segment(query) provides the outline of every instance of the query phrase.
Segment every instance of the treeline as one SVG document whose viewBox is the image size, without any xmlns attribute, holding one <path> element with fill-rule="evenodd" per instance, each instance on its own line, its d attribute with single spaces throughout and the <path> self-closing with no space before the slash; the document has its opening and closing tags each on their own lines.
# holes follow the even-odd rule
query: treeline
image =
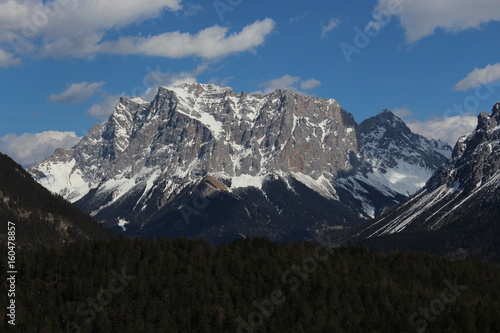
<svg viewBox="0 0 500 333">
<path fill-rule="evenodd" d="M 484 206 L 476 206 L 472 207 L 459 217 L 454 219 L 440 229 L 429 231 L 403 232 L 357 240 L 353 241 L 359 245 L 366 246 L 372 250 L 386 252 L 401 250 L 433 253 L 449 259 L 456 259 L 475 258 L 492 262 L 500 263 L 500 218 L 500 205 L 492 204 L 488 204 L 487 210 Z M 355 234 L 354 230 L 351 234 Z"/>
<path fill-rule="evenodd" d="M 16 259 L 18 267 L 16 328 L 6 324 L 6 295 L 0 296 L 2 324 L 0 331 L 31 332 L 120 332 L 327 332 L 454 332 L 483 333 L 500 331 L 500 266 L 473 260 L 451 262 L 435 256 L 413 253 L 375 254 L 365 248 L 349 247 L 335 249 L 305 242 L 279 244 L 261 239 L 241 240 L 216 247 L 201 240 L 174 239 L 161 238 L 156 241 L 121 239 L 84 245 L 75 243 L 60 250 L 43 248 L 19 252 Z M 6 290 L 6 257 L 3 252 L 0 256 L 2 290 Z"/>
<path fill-rule="evenodd" d="M 66 242 L 109 239 L 115 236 L 114 232 L 100 225 L 89 216 L 72 206 L 72 204 L 60 196 L 53 194 L 34 180 L 30 174 L 8 156 L 0 153 L 0 233 L 5 233 L 7 229 L 7 222 L 10 221 L 16 224 L 16 241 L 19 247 L 26 248 L 32 248 L 39 246 L 57 247 Z"/>
</svg>

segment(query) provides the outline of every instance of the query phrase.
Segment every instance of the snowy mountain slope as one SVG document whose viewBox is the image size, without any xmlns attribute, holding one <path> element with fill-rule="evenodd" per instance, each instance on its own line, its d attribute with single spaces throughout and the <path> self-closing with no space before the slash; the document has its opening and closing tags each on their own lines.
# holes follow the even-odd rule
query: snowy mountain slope
<svg viewBox="0 0 500 333">
<path fill-rule="evenodd" d="M 444 227 L 458 227 L 468 229 L 476 229 L 480 224 L 494 223 L 498 224 L 500 217 L 497 208 L 500 198 L 500 102 L 494 106 L 492 115 L 482 112 L 478 117 L 478 124 L 474 132 L 458 141 L 454 149 L 452 159 L 432 176 L 423 189 L 405 203 L 364 230 L 360 234 L 362 238 L 366 238 L 403 232 L 431 231 L 440 229 Z"/>
<path fill-rule="evenodd" d="M 213 233 L 223 238 L 222 221 L 239 220 L 234 224 L 234 233 L 241 225 L 251 235 L 269 235 L 275 228 L 276 239 L 298 234 L 311 236 L 321 228 L 342 227 L 358 223 L 372 212 L 399 202 L 407 196 L 382 176 L 383 188 L 373 181 L 356 192 L 346 185 L 354 177 L 363 169 L 367 176 L 383 167 L 374 164 L 375 157 L 366 158 L 370 146 L 375 145 L 369 139 L 359 140 L 358 126 L 351 115 L 342 109 L 336 101 L 300 95 L 289 90 L 277 90 L 264 96 L 233 92 L 231 88 L 200 84 L 185 84 L 174 87 L 160 88 L 153 101 L 122 98 L 107 122 L 95 125 L 76 147 L 68 150 L 57 150 L 55 154 L 29 170 L 42 185 L 63 196 L 108 226 L 126 227 L 128 233 L 150 235 L 161 229 L 163 234 L 191 234 L 203 237 L 208 229 L 193 233 L 193 224 L 186 222 L 184 206 L 206 198 L 211 204 L 201 206 L 189 218 L 203 217 L 207 227 L 213 223 Z M 385 167 L 387 174 L 403 167 L 423 170 L 436 164 L 431 161 L 447 159 L 439 152 L 422 155 L 426 148 L 418 152 L 408 152 L 418 157 Z M 227 200 L 221 209 L 235 212 L 226 215 L 213 211 L 218 199 L 208 199 L 195 190 L 205 183 L 206 176 L 220 181 L 225 185 L 214 190 Z M 292 207 L 286 202 L 294 202 L 301 207 Z M 379 155 L 379 164 L 386 158 Z M 418 156 L 429 161 L 421 163 Z M 421 141 L 431 146 L 436 143 Z"/>
<path fill-rule="evenodd" d="M 451 155 L 451 147 L 444 142 L 428 139 L 411 131 L 402 120 L 389 111 L 385 110 L 379 114 L 364 121 L 358 126 L 360 152 L 359 153 L 361 161 L 354 174 L 338 179 L 335 183 L 344 190 L 352 192 L 354 196 L 360 200 L 364 210 L 372 218 L 382 213 L 385 209 L 394 204 L 402 201 L 422 188 L 437 168 L 443 164 Z M 368 191 L 373 193 L 374 189 L 393 199 L 384 205 L 376 201 L 380 198 L 365 195 Z"/>
</svg>

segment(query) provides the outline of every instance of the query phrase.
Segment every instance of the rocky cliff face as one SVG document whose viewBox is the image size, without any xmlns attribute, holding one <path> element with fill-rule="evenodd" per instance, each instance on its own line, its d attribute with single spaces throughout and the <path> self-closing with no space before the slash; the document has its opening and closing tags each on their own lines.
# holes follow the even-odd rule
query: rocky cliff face
<svg viewBox="0 0 500 333">
<path fill-rule="evenodd" d="M 109 226 L 118 225 L 134 234 L 186 234 L 198 236 L 222 237 L 226 234 L 261 235 L 276 239 L 312 237 L 319 230 L 355 224 L 373 214 L 382 206 L 390 206 L 404 199 L 409 193 L 392 186 L 389 178 L 380 177 L 368 194 L 378 199 L 368 200 L 361 189 L 353 190 L 348 183 L 356 175 L 389 172 L 402 163 L 387 159 L 371 149 L 378 137 L 371 138 L 369 126 L 361 126 L 361 131 L 351 115 L 342 109 L 336 101 L 300 95 L 289 90 L 277 90 L 265 96 L 234 92 L 229 88 L 198 84 L 184 84 L 171 88 L 160 88 L 154 100 L 150 102 L 139 99 L 122 99 L 107 122 L 95 125 L 76 147 L 69 150 L 59 150 L 52 156 L 30 169 L 40 183 L 54 192 L 58 193 Z M 446 159 L 446 147 L 435 149 L 439 144 L 417 137 L 423 148 L 419 151 L 409 147 L 394 150 L 415 159 L 404 161 L 422 170 L 431 169 Z M 400 134 L 396 128 L 392 139 L 399 140 Z M 376 188 L 380 183 L 384 185 L 383 192 Z M 412 184 L 410 191 L 418 189 Z"/>
</svg>

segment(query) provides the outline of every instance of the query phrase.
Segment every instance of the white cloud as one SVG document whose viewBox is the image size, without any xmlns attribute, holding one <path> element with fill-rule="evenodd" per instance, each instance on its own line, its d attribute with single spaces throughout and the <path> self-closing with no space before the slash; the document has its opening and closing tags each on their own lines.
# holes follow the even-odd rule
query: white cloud
<svg viewBox="0 0 500 333">
<path fill-rule="evenodd" d="M 47 57 L 93 57 L 100 54 L 132 54 L 176 58 L 194 56 L 205 58 L 217 58 L 244 51 L 250 51 L 262 44 L 267 36 L 274 28 L 275 22 L 269 18 L 250 24 L 237 33 L 230 33 L 229 29 L 215 25 L 193 34 L 178 31 L 143 37 L 129 36 L 121 36 L 114 40 L 107 38 L 107 32 L 112 30 L 115 35 L 120 32 L 119 28 L 161 16 L 165 10 L 178 11 L 182 9 L 180 0 L 123 0 L 118 3 L 114 0 L 88 0 L 84 1 L 68 0 L 55 0 L 51 1 L 39 0 L 6 0 L 0 4 L 0 48 L 13 47 L 16 53 L 23 56 L 36 55 Z M 6 67 L 18 63 L 18 59 L 4 51 L 0 56 L 0 66 Z M 187 4 L 184 15 L 191 15 L 200 10 L 200 6 Z"/>
<path fill-rule="evenodd" d="M 295 85 L 296 84 L 300 81 L 300 77 L 296 77 L 286 74 L 288 75 L 282 75 L 284 76 L 278 78 L 269 80 L 262 84 L 261 83 L 261 87 L 264 87 L 264 93 L 267 93 L 277 89 L 289 89 L 296 90 Z"/>
<path fill-rule="evenodd" d="M 49 96 L 49 101 L 64 104 L 69 104 L 78 103 L 86 100 L 99 91 L 104 82 L 98 82 L 90 83 L 83 81 L 85 82 L 75 83 L 71 84 L 66 90 L 61 93 L 57 95 L 53 94 Z"/>
<path fill-rule="evenodd" d="M 463 115 L 448 117 L 444 116 L 436 117 L 437 116 L 431 117 L 422 121 L 407 117 L 411 116 L 414 114 L 408 107 L 403 107 L 399 108 L 394 108 L 392 112 L 399 117 L 403 119 L 406 124 L 413 132 L 421 135 L 429 139 L 434 139 L 443 141 L 448 143 L 452 146 L 454 146 L 459 137 L 472 132 L 475 128 L 477 124 L 477 117 L 465 114 Z"/>
<path fill-rule="evenodd" d="M 91 106 L 87 111 L 89 115 L 100 120 L 107 120 L 110 115 L 114 112 L 114 110 L 120 99 L 120 98 L 126 94 L 120 94 L 118 95 L 105 95 L 100 103 L 96 103 Z"/>
<path fill-rule="evenodd" d="M 301 80 L 301 78 L 297 76 L 293 76 L 286 74 L 281 77 L 274 79 L 269 80 L 259 85 L 263 90 L 256 91 L 251 93 L 260 94 L 266 94 L 273 91 L 277 89 L 290 89 L 296 92 L 301 92 L 299 88 L 303 90 L 310 90 L 320 85 L 321 83 L 320 81 L 315 79 Z"/>
<path fill-rule="evenodd" d="M 391 16 L 398 16 L 401 24 L 405 31 L 406 39 L 409 43 L 413 43 L 425 37 L 433 34 L 439 28 L 443 29 L 447 32 L 455 33 L 472 28 L 479 28 L 481 25 L 491 21 L 500 21 L 500 1 L 496 0 L 417 0 L 379 0 L 374 10 L 374 18 L 378 21 L 382 21 L 389 20 Z"/>
<path fill-rule="evenodd" d="M 413 114 L 413 112 L 409 109 L 405 107 L 401 107 L 403 108 L 394 108 L 392 111 L 395 115 L 401 118 L 404 118 Z"/>
<path fill-rule="evenodd" d="M 340 20 L 333 18 L 325 25 L 322 25 L 322 30 L 321 37 L 323 38 L 327 36 L 327 33 L 333 30 L 339 26 L 340 22 Z"/>
<path fill-rule="evenodd" d="M 414 120 L 410 119 L 405 121 L 407 125 L 412 131 L 430 139 L 438 139 L 448 143 L 452 146 L 454 146 L 459 137 L 472 132 L 475 128 L 477 124 L 477 117 L 473 116 L 455 116 L 451 117 L 435 117 L 427 119 L 423 121 Z"/>
<path fill-rule="evenodd" d="M 291 24 L 295 24 L 295 23 L 310 19 L 310 12 L 307 10 L 301 14 L 296 16 L 289 19 L 289 23 Z"/>
<path fill-rule="evenodd" d="M 81 32 L 69 37 L 63 37 L 55 40 L 45 41 L 41 48 L 41 54 L 46 57 L 52 57 L 57 58 L 69 56 L 80 58 L 87 57 L 91 58 L 97 54 L 99 50 L 97 45 L 105 35 L 103 32 L 88 32 L 90 33 Z"/>
<path fill-rule="evenodd" d="M 82 139 L 72 132 L 46 131 L 39 133 L 25 133 L 21 135 L 10 134 L 0 137 L 0 151 L 10 156 L 17 162 L 26 167 L 30 166 L 53 154 L 54 150 L 57 148 L 70 148 L 77 144 Z"/>
<path fill-rule="evenodd" d="M 147 83 L 151 82 L 155 87 L 159 86 L 163 86 L 167 87 L 177 85 L 183 83 L 192 83 L 197 82 L 197 76 L 205 71 L 209 68 L 208 64 L 204 63 L 197 66 L 194 70 L 190 71 L 183 71 L 179 73 L 166 72 L 162 72 L 159 67 L 159 64 L 154 71 L 150 71 L 145 77 L 143 81 Z"/>
<path fill-rule="evenodd" d="M 18 33 L 28 39 L 43 36 L 48 39 L 67 37 L 83 32 L 93 32 L 122 27 L 151 18 L 159 16 L 164 9 L 176 11 L 181 9 L 180 0 L 123 0 L 118 3 L 114 0 L 88 0 L 84 1 L 66 0 L 47 1 L 43 0 L 8 0 L 0 5 L 0 41 L 6 38 L 9 31 Z"/>
<path fill-rule="evenodd" d="M 500 81 L 500 63 L 493 65 L 489 65 L 484 68 L 476 68 L 471 72 L 463 79 L 455 85 L 454 90 L 463 91 L 481 86 L 481 85 L 495 82 Z"/>
<path fill-rule="evenodd" d="M 241 32 L 228 35 L 228 28 L 217 26 L 210 27 L 202 30 L 195 35 L 187 33 L 175 32 L 169 32 L 154 36 L 142 37 L 121 37 L 117 41 L 103 42 L 97 46 L 98 52 L 102 53 L 127 55 L 130 54 L 139 54 L 151 56 L 156 56 L 172 58 L 179 58 L 193 56 L 204 58 L 212 58 L 223 57 L 235 53 L 252 50 L 263 43 L 267 35 L 274 29 L 275 23 L 272 19 L 267 18 L 261 21 L 257 21 L 243 28 Z"/>
<path fill-rule="evenodd" d="M 0 68 L 4 67 L 8 67 L 20 64 L 21 63 L 21 59 L 17 58 L 13 54 L 0 49 Z"/>
<path fill-rule="evenodd" d="M 307 79 L 309 80 L 302 81 L 300 84 L 300 89 L 305 90 L 311 90 L 321 85 L 321 81 L 320 81 L 316 79 Z"/>
<path fill-rule="evenodd" d="M 183 14 L 186 17 L 193 16 L 197 14 L 202 11 L 203 11 L 203 7 L 200 5 L 192 3 L 186 3 L 184 7 Z"/>
</svg>

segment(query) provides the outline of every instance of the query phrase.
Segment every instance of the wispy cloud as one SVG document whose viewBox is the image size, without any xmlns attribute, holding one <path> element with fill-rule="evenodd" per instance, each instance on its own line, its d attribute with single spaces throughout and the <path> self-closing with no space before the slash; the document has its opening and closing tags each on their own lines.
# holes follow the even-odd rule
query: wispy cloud
<svg viewBox="0 0 500 333">
<path fill-rule="evenodd" d="M 69 104 L 78 103 L 86 100 L 99 91 L 104 82 L 98 82 L 90 83 L 83 81 L 85 82 L 75 83 L 71 84 L 66 90 L 59 94 L 53 94 L 48 97 L 49 101 L 64 104 Z"/>
<path fill-rule="evenodd" d="M 13 54 L 9 52 L 3 51 L 5 50 L 0 49 L 0 68 L 14 66 L 14 65 L 18 65 L 21 63 L 21 59 L 17 57 Z"/>
<path fill-rule="evenodd" d="M 471 72 L 463 79 L 458 82 L 454 87 L 454 90 L 463 91 L 478 87 L 482 85 L 500 81 L 500 63 L 492 65 L 491 64 L 483 68 L 476 68 Z"/>
<path fill-rule="evenodd" d="M 197 14 L 202 11 L 203 11 L 203 7 L 201 5 L 192 3 L 186 3 L 184 6 L 182 14 L 187 17 L 196 15 Z"/>
<path fill-rule="evenodd" d="M 292 24 L 302 21 L 311 19 L 310 18 L 310 11 L 307 10 L 305 11 L 299 15 L 296 16 L 289 19 L 289 23 Z"/>
<path fill-rule="evenodd" d="M 311 90 L 321 85 L 321 83 L 319 80 L 315 79 L 307 79 L 309 80 L 301 81 L 300 84 L 300 89 L 303 90 Z"/>
<path fill-rule="evenodd" d="M 267 18 L 261 21 L 257 21 L 245 27 L 238 33 L 229 34 L 228 28 L 217 26 L 210 27 L 200 31 L 195 36 L 188 33 L 174 32 L 169 32 L 154 36 L 144 37 L 122 37 L 115 41 L 104 42 L 96 46 L 96 51 L 101 53 L 129 55 L 130 54 L 136 54 L 174 58 L 179 58 L 193 56 L 210 59 L 213 58 L 224 57 L 234 53 L 252 50 L 263 43 L 267 35 L 274 29 L 275 23 L 272 19 Z"/>
<path fill-rule="evenodd" d="M 328 33 L 338 27 L 340 23 L 340 20 L 335 18 L 333 18 L 327 23 L 329 24 L 323 25 L 321 26 L 322 30 L 321 37 L 324 38 L 326 37 Z"/>
<path fill-rule="evenodd" d="M 137 97 L 140 97 L 147 101 L 152 100 L 156 94 L 158 86 L 168 87 L 178 85 L 184 83 L 193 83 L 198 82 L 197 76 L 206 71 L 210 66 L 206 63 L 202 63 L 194 69 L 190 71 L 172 72 L 162 72 L 158 65 L 154 71 L 151 71 L 144 77 L 143 82 L 147 84 L 147 86 L 144 93 Z"/>
<path fill-rule="evenodd" d="M 394 108 L 392 111 L 395 115 L 401 118 L 404 118 L 413 115 L 413 112 L 409 109 L 405 107 L 400 107 L 402 108 Z"/>
<path fill-rule="evenodd" d="M 114 110 L 120 99 L 122 97 L 126 94 L 119 94 L 117 95 L 103 95 L 100 102 L 92 105 L 87 111 L 88 114 L 93 117 L 100 120 L 104 120 L 108 119 L 110 115 L 114 112 Z"/>
</svg>

